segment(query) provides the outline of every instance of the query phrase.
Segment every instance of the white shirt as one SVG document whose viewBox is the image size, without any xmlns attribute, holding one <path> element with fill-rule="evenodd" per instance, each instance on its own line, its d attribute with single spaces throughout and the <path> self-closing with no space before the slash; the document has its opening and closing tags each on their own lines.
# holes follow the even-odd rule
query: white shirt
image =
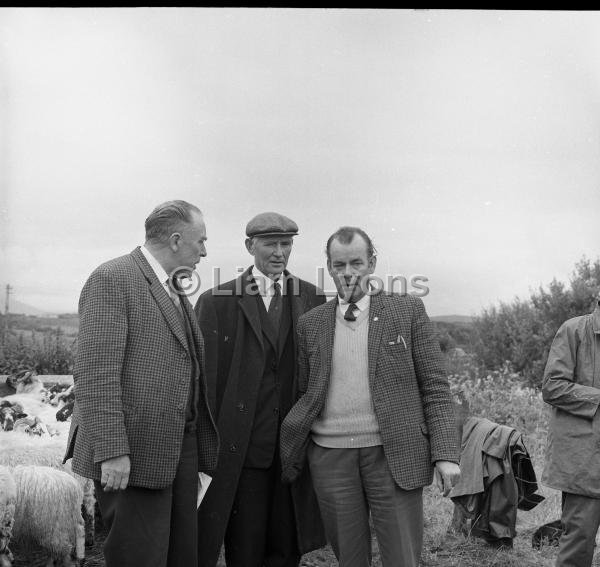
<svg viewBox="0 0 600 567">
<path fill-rule="evenodd" d="M 279 281 L 279 279 L 274 281 L 266 275 L 254 265 L 252 269 L 253 276 L 258 286 L 259 292 L 263 300 L 266 310 L 268 311 L 271 301 L 272 297 L 274 296 L 275 290 L 274 285 L 275 281 Z"/>
<path fill-rule="evenodd" d="M 358 307 L 358 311 L 354 311 L 355 316 L 358 317 L 358 314 L 369 309 L 370 305 L 370 295 L 366 294 L 354 304 Z M 350 304 L 351 303 L 342 298 L 338 296 L 338 302 L 340 311 L 343 317 L 344 316 Z"/>
<path fill-rule="evenodd" d="M 178 299 L 177 295 L 171 288 L 169 284 L 169 276 L 161 265 L 147 248 L 143 244 L 140 248 L 142 253 L 150 265 L 155 274 L 165 289 L 167 293 L 172 300 Z"/>
</svg>

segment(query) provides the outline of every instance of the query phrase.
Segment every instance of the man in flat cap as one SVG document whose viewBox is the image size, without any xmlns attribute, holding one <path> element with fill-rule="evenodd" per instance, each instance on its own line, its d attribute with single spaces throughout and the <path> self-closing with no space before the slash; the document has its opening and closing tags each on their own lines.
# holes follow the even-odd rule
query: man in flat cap
<svg viewBox="0 0 600 567">
<path fill-rule="evenodd" d="M 281 422 L 298 397 L 296 378 L 296 324 L 299 316 L 325 301 L 314 285 L 290 275 L 286 268 L 298 228 L 294 221 L 278 213 L 266 212 L 253 217 L 246 226 L 246 246 L 255 263 L 237 278 L 204 293 L 197 302 L 196 309 L 206 346 L 206 367 L 209 389 L 216 402 L 217 426 L 222 440 L 218 466 L 209 489 L 200 506 L 198 531 L 199 567 L 215 567 L 223 542 L 227 567 L 297 567 L 302 554 L 325 545 L 324 530 L 307 468 L 292 486 L 282 484 L 279 450 L 279 434 Z"/>
</svg>

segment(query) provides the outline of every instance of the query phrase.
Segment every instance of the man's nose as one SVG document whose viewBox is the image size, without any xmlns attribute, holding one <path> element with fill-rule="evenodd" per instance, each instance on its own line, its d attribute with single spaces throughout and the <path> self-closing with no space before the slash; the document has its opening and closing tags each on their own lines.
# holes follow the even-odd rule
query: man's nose
<svg viewBox="0 0 600 567">
<path fill-rule="evenodd" d="M 354 277 L 353 269 L 352 269 L 351 265 L 347 264 L 344 268 L 343 273 L 344 277 L 348 279 L 349 278 Z"/>
<path fill-rule="evenodd" d="M 283 254 L 283 249 L 281 245 L 281 244 L 278 243 L 274 249 L 274 254 L 277 256 L 282 256 Z"/>
</svg>

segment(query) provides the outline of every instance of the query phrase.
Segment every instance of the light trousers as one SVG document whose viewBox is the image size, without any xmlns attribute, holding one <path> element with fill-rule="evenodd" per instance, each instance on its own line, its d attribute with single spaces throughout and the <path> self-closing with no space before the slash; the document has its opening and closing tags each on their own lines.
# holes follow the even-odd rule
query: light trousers
<svg viewBox="0 0 600 567">
<path fill-rule="evenodd" d="M 371 562 L 371 534 L 369 522 L 369 511 L 374 526 L 383 567 L 417 567 L 420 559 L 423 536 L 423 513 L 422 488 L 407 491 L 400 488 L 393 479 L 382 446 L 344 449 L 325 448 L 311 442 L 308 449 L 308 461 L 327 537 L 339 562 L 340 567 L 369 567 Z"/>
</svg>

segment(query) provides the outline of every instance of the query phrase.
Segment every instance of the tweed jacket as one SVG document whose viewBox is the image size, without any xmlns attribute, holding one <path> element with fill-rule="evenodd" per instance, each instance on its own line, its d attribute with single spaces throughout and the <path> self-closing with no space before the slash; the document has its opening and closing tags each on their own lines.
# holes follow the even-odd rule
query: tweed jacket
<svg viewBox="0 0 600 567">
<path fill-rule="evenodd" d="M 80 324 L 77 356 L 74 371 L 75 403 L 65 460 L 72 457 L 72 470 L 85 477 L 100 480 L 101 462 L 127 453 L 131 461 L 129 485 L 148 488 L 165 488 L 173 482 L 179 459 L 185 421 L 185 408 L 189 393 L 192 365 L 184 324 L 173 302 L 138 247 L 132 253 L 104 263 L 93 272 L 84 286 L 79 301 Z M 197 425 L 198 433 L 199 470 L 209 472 L 216 466 L 218 447 L 218 434 L 209 408 L 204 370 L 203 338 L 189 301 L 183 301 L 191 323 L 201 370 Z"/>
<path fill-rule="evenodd" d="M 413 296 L 381 292 L 371 297 L 368 336 L 368 363 L 369 385 L 385 453 L 393 478 L 400 487 L 407 490 L 427 485 L 432 482 L 433 463 L 438 460 L 446 460 L 458 463 L 459 454 L 454 415 L 449 386 L 444 369 L 439 345 L 421 299 Z M 324 407 L 329 385 L 334 337 L 337 300 L 332 300 L 314 309 L 300 318 L 298 326 L 299 340 L 299 389 L 303 394 L 284 420 L 281 431 L 281 451 L 284 481 L 293 480 L 304 468 L 306 451 L 312 424 Z"/>
<path fill-rule="evenodd" d="M 250 268 L 236 278 L 202 294 L 195 307 L 206 343 L 206 369 L 211 397 L 216 398 L 217 420 L 221 443 L 218 466 L 209 489 L 199 509 L 199 565 L 208 567 L 216 564 L 228 523 L 251 434 L 265 363 L 265 349 L 254 279 Z M 308 473 L 292 486 L 292 499 L 297 522 L 297 540 L 300 551 L 304 553 L 325 545 L 324 533 L 316 500 Z M 301 314 L 324 302 L 324 295 L 319 294 L 316 287 L 285 272 L 287 291 L 291 301 L 292 326 L 289 331 L 294 342 L 293 357 L 296 350 L 296 323 Z M 280 376 L 281 380 L 293 380 L 294 400 L 297 396 L 297 376 Z"/>
<path fill-rule="evenodd" d="M 542 481 L 550 487 L 566 492 L 600 498 L 600 414 L 598 410 L 600 403 L 600 301 L 591 314 L 570 319 L 561 325 L 555 336 L 548 357 L 542 385 L 543 400 L 551 406 L 551 410 L 545 466 Z"/>
</svg>

